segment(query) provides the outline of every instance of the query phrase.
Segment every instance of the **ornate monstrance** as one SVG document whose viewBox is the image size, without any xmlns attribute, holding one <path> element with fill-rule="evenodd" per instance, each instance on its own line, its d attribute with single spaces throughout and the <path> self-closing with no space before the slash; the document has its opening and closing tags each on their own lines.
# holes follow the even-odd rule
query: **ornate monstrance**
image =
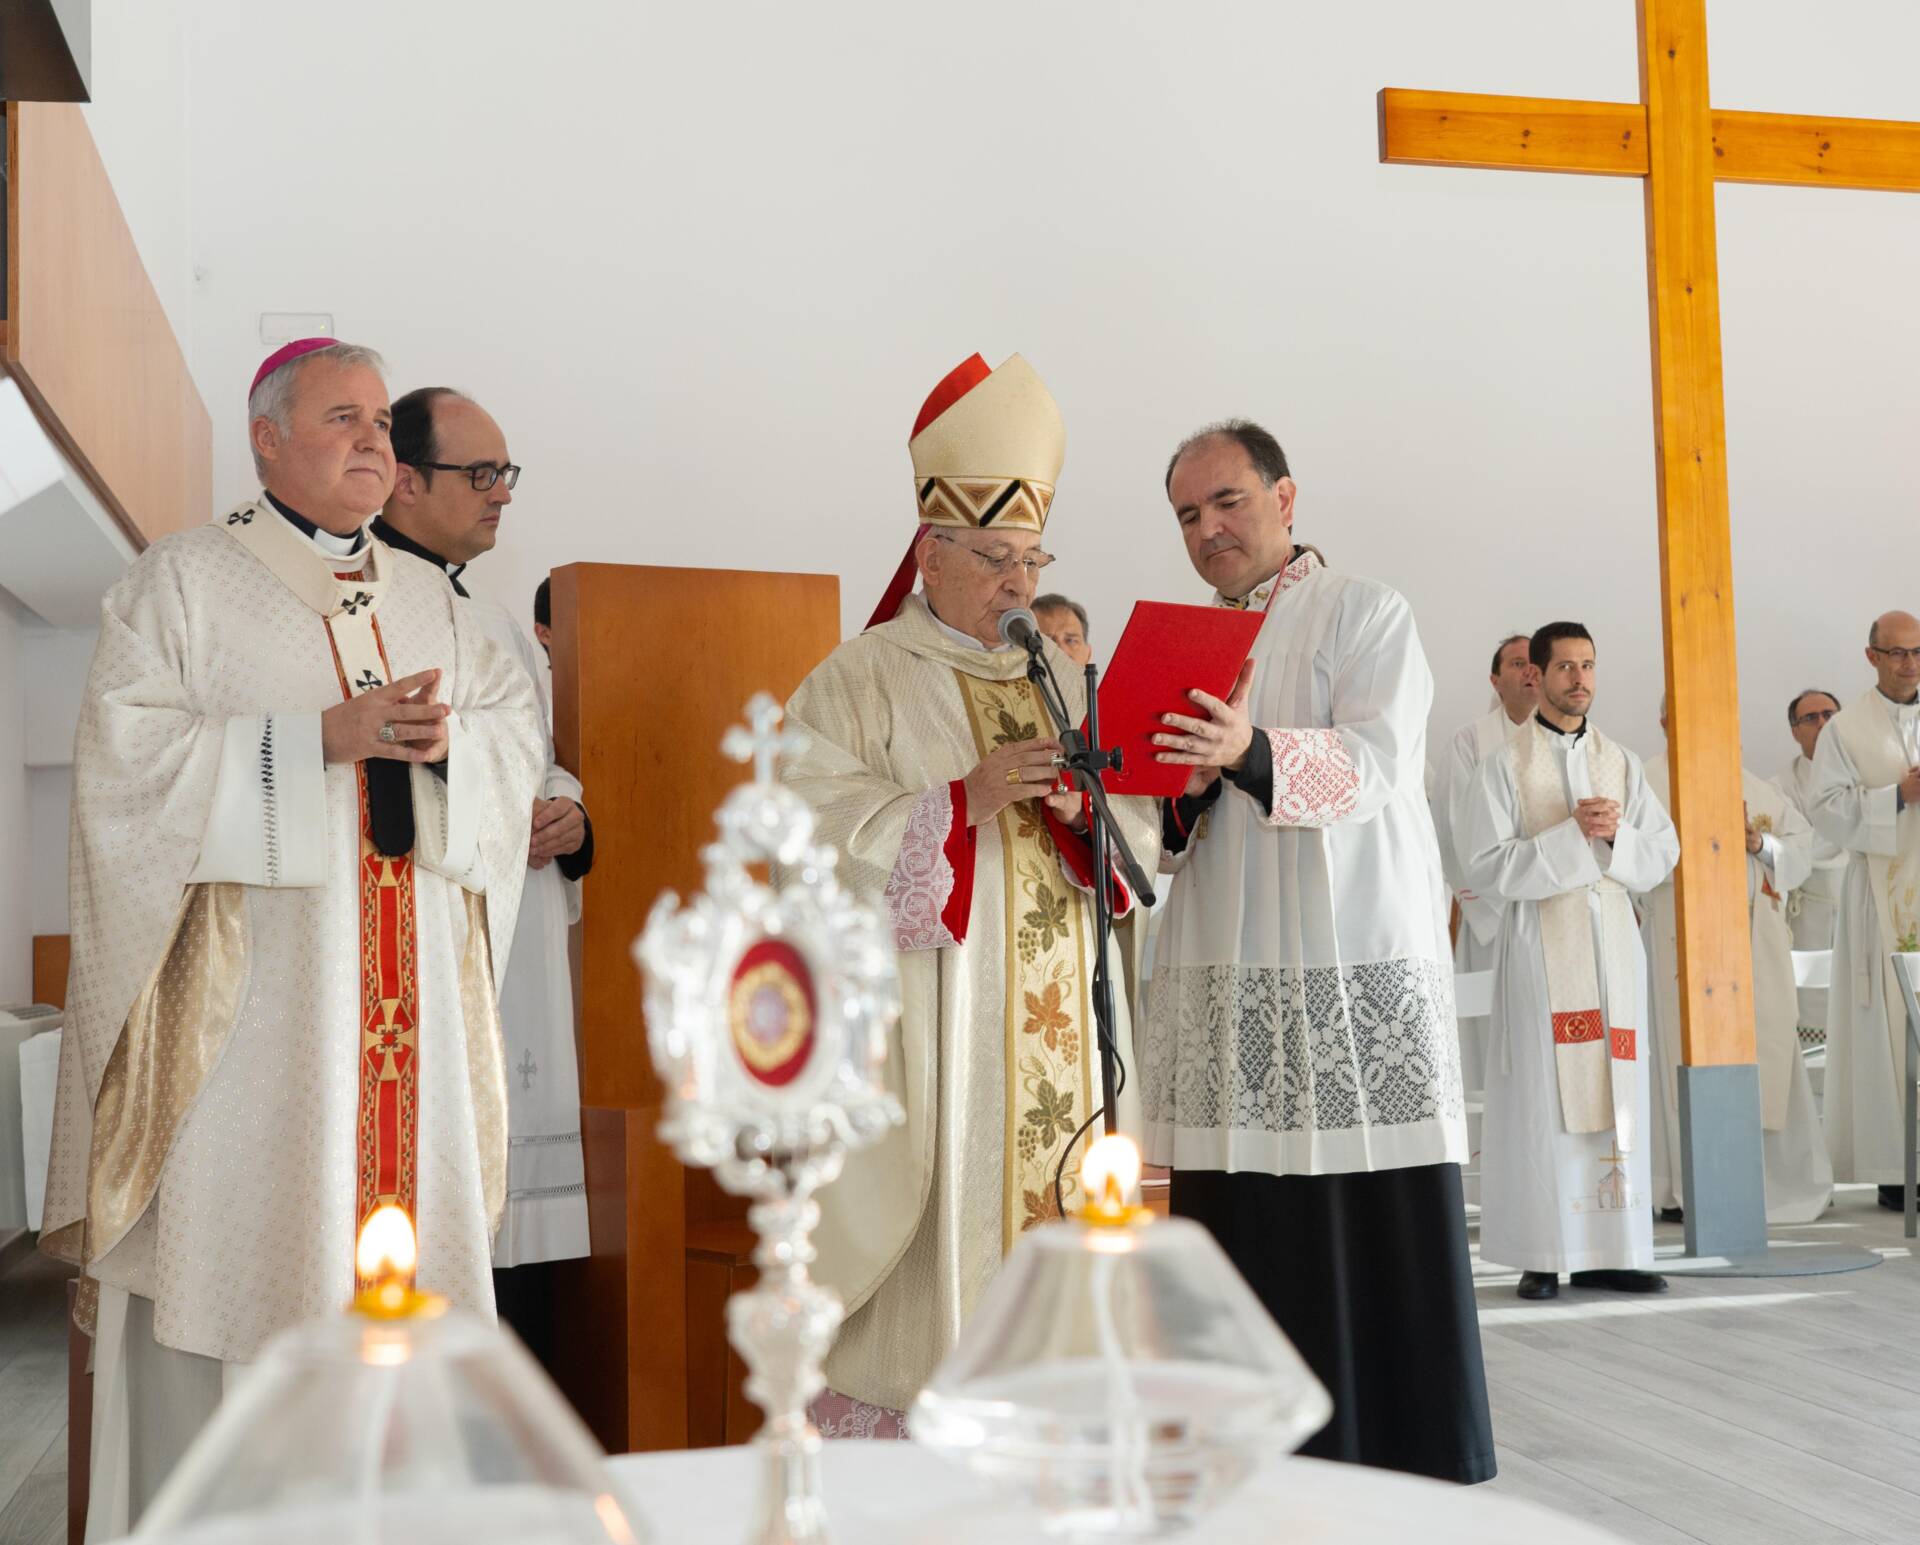
<svg viewBox="0 0 1920 1545">
<path fill-rule="evenodd" d="M 842 1318 L 838 1297 L 810 1279 L 816 1189 L 837 1177 L 847 1151 L 871 1143 L 904 1116 L 883 1083 L 883 1065 L 900 1002 L 892 940 L 880 916 L 840 888 L 834 874 L 836 854 L 813 843 L 814 817 L 800 797 L 775 782 L 776 758 L 803 745 L 797 734 L 780 731 L 780 706 L 761 693 L 747 705 L 751 730 L 735 727 L 721 742 L 729 757 L 754 763 L 754 777 L 729 794 L 716 815 L 721 839 L 705 848 L 706 888 L 684 908 L 672 892 L 659 899 L 634 950 L 644 972 L 649 1045 L 670 1100 L 661 1133 L 686 1163 L 711 1168 L 725 1189 L 754 1198 L 748 1220 L 758 1234 L 758 1286 L 728 1303 L 729 1334 L 749 1367 L 748 1392 L 767 1414 L 757 1441 L 770 1460 L 753 1538 L 760 1545 L 818 1545 L 828 1537 L 818 1481 L 819 1435 L 807 1420 L 807 1406 L 824 1385 L 820 1366 Z M 762 883 L 753 867 L 762 863 L 773 878 Z"/>
</svg>

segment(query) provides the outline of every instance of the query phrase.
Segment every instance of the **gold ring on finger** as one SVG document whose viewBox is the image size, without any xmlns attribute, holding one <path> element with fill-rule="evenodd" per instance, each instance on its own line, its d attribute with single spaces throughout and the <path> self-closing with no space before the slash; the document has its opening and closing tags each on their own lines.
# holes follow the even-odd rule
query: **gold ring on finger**
<svg viewBox="0 0 1920 1545">
<path fill-rule="evenodd" d="M 1009 785 L 1017 785 L 1024 781 L 1021 773 L 1019 769 L 1009 770 L 1007 777 L 1007 781 Z"/>
</svg>

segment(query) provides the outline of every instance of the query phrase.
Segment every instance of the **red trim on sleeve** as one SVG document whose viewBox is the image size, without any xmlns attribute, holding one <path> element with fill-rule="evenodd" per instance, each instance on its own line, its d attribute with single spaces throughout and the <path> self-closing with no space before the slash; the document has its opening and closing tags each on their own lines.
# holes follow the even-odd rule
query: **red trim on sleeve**
<svg viewBox="0 0 1920 1545">
<path fill-rule="evenodd" d="M 964 780 L 953 780 L 949 785 L 952 814 L 952 822 L 943 850 L 954 876 L 952 891 L 941 913 L 942 924 L 956 944 L 965 942 L 970 917 L 976 849 L 976 833 L 968 821 L 967 799 Z"/>
</svg>

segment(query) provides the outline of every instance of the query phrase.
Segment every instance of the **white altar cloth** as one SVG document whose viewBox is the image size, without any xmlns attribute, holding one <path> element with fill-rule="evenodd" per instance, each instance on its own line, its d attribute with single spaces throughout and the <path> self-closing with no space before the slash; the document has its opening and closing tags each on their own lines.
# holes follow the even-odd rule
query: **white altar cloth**
<svg viewBox="0 0 1920 1545">
<path fill-rule="evenodd" d="M 1458 1487 L 1392 1472 L 1288 1457 L 1266 1466 L 1182 1538 L 1211 1545 L 1284 1541 L 1294 1545 L 1621 1545 L 1618 1537 L 1573 1519 L 1476 1487 Z M 822 1482 L 836 1545 L 1058 1545 L 1061 1537 L 1044 1535 L 1034 1514 L 911 1442 L 847 1441 L 826 1444 Z M 744 1540 L 761 1481 L 760 1454 L 747 1446 L 614 1457 L 609 1463 L 620 1489 L 660 1542 L 701 1541 L 721 1545 Z"/>
</svg>

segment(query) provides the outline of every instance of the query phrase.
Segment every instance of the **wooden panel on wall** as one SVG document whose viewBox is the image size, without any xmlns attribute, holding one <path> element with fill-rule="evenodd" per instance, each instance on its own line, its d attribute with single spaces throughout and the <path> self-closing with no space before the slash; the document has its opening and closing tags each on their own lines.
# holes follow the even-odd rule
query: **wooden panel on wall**
<svg viewBox="0 0 1920 1545">
<path fill-rule="evenodd" d="M 737 1364 L 726 1356 L 720 1307 L 742 1266 L 733 1237 L 744 1209 L 702 1173 L 688 1173 L 656 1138 L 663 1096 L 651 1069 L 631 945 L 663 889 L 689 894 L 704 882 L 699 853 L 713 838 L 715 808 L 747 770 L 722 756 L 719 742 L 756 690 L 784 699 L 839 640 L 838 579 L 821 576 L 580 564 L 552 573 L 555 742 L 559 760 L 580 777 L 595 827 L 596 864 L 586 883 L 578 946 L 583 1132 L 593 1256 L 568 1277 L 579 1304 L 555 1354 L 563 1386 L 606 1446 L 615 1451 L 670 1447 L 742 1433 L 752 1420 L 736 1394 Z"/>
<path fill-rule="evenodd" d="M 34 936 L 32 943 L 32 993 L 34 1001 L 64 1008 L 69 966 L 70 937 L 66 935 Z"/>
<path fill-rule="evenodd" d="M 12 103 L 7 105 L 9 266 L 4 362 L 39 416 L 137 546 L 205 521 L 212 515 L 210 418 L 135 245 L 79 106 L 63 103 Z"/>
</svg>

